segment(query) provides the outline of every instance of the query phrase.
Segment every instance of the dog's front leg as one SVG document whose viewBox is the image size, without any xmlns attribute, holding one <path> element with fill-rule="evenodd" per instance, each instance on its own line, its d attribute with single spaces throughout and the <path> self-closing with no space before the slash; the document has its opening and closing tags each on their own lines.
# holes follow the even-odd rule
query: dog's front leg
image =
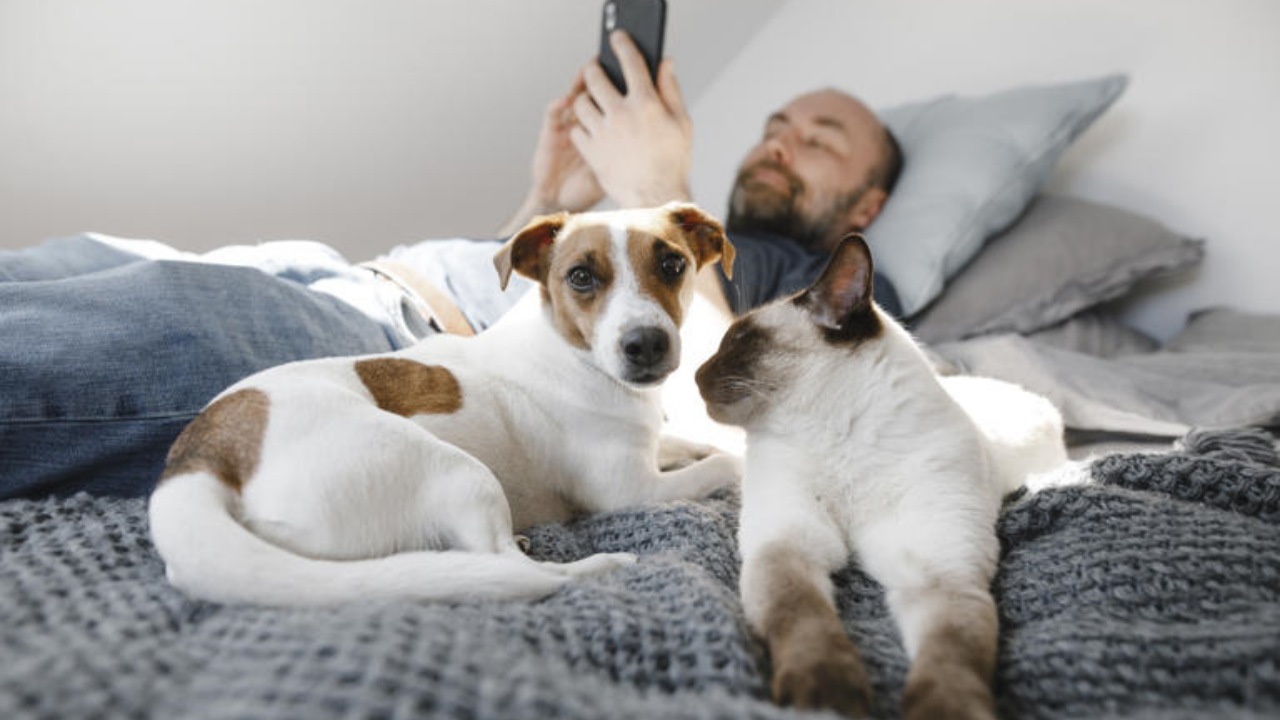
<svg viewBox="0 0 1280 720">
<path fill-rule="evenodd" d="M 720 489 L 740 487 L 744 473 L 744 462 L 740 456 L 719 451 L 682 468 L 662 473 L 658 484 L 667 486 L 666 493 L 674 490 L 676 498 L 697 498 L 704 497 Z"/>
<path fill-rule="evenodd" d="M 676 436 L 664 435 L 659 439 L 658 454 L 658 466 L 661 471 L 667 472 L 679 469 L 721 452 L 713 446 L 694 442 Z"/>
<path fill-rule="evenodd" d="M 678 469 L 666 472 L 660 471 L 651 459 L 646 462 L 634 462 L 617 466 L 608 474 L 596 477 L 577 488 L 573 496 L 583 509 L 589 512 L 608 512 L 683 499 L 700 499 L 719 489 L 740 486 L 743 472 L 743 463 L 740 457 L 717 452 Z"/>
<path fill-rule="evenodd" d="M 690 459 L 687 464 L 668 471 L 662 471 L 635 484 L 633 488 L 641 497 L 641 502 L 662 502 L 680 499 L 695 499 L 704 497 L 720 489 L 740 486 L 743 474 L 743 462 L 741 457 L 713 450 L 712 454 L 697 459 Z"/>
</svg>

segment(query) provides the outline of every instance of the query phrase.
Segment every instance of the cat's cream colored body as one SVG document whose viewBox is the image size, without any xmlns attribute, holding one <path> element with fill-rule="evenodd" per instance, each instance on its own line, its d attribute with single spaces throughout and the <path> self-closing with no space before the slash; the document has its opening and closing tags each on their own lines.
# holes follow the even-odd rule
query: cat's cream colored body
<svg viewBox="0 0 1280 720">
<path fill-rule="evenodd" d="M 994 526 L 1004 494 L 1021 484 L 1027 475 L 1066 462 L 1060 415 L 1046 400 L 1004 382 L 972 378 L 940 378 L 909 334 L 870 300 L 870 257 L 863 248 L 832 276 L 831 267 L 809 292 L 756 310 L 729 330 L 719 352 L 699 372 L 699 384 L 712 418 L 742 426 L 748 436 L 739 541 L 743 562 L 741 588 L 746 616 L 773 654 L 775 698 L 798 705 L 866 712 L 870 685 L 832 605 L 830 574 L 852 561 L 882 585 L 913 665 L 903 705 L 907 717 L 930 717 L 944 707 L 955 717 L 991 717 L 994 709 L 990 688 L 996 649 L 996 612 L 989 588 L 1000 554 Z"/>
</svg>

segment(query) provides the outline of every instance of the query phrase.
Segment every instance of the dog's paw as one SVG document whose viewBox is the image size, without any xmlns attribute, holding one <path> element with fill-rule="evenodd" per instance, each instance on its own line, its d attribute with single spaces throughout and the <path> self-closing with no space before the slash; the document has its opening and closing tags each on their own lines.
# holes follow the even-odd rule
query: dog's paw
<svg viewBox="0 0 1280 720">
<path fill-rule="evenodd" d="M 658 451 L 658 464 L 661 472 L 669 472 L 689 466 L 719 452 L 714 446 L 689 441 L 673 436 L 664 436 L 660 439 Z"/>
<path fill-rule="evenodd" d="M 704 497 L 720 490 L 739 487 L 745 472 L 745 465 L 743 459 L 739 456 L 723 453 L 718 453 L 700 461 L 700 465 L 703 469 L 703 478 L 702 487 L 696 496 Z"/>
</svg>

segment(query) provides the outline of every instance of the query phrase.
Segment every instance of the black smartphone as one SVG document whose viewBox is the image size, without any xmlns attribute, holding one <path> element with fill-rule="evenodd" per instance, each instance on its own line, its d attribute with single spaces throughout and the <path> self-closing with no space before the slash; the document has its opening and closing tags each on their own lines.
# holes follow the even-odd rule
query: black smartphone
<svg viewBox="0 0 1280 720">
<path fill-rule="evenodd" d="M 624 30 L 634 41 L 645 59 L 651 78 L 656 83 L 658 65 L 662 56 L 666 9 L 666 0 L 606 0 L 603 7 L 601 41 L 598 61 L 619 92 L 626 93 L 626 87 L 621 66 L 609 43 L 609 34 L 616 29 Z"/>
</svg>

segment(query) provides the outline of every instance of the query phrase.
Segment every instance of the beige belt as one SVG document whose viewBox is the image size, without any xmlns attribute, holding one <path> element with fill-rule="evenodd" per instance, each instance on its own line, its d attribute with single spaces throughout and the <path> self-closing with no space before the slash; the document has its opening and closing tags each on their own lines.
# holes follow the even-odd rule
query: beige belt
<svg viewBox="0 0 1280 720">
<path fill-rule="evenodd" d="M 378 277 L 395 285 L 408 297 L 411 303 L 424 319 L 442 332 L 467 336 L 474 335 L 474 330 L 461 312 L 451 299 L 420 274 L 405 264 L 390 260 L 376 260 L 362 263 L 358 266 L 368 269 Z"/>
</svg>

